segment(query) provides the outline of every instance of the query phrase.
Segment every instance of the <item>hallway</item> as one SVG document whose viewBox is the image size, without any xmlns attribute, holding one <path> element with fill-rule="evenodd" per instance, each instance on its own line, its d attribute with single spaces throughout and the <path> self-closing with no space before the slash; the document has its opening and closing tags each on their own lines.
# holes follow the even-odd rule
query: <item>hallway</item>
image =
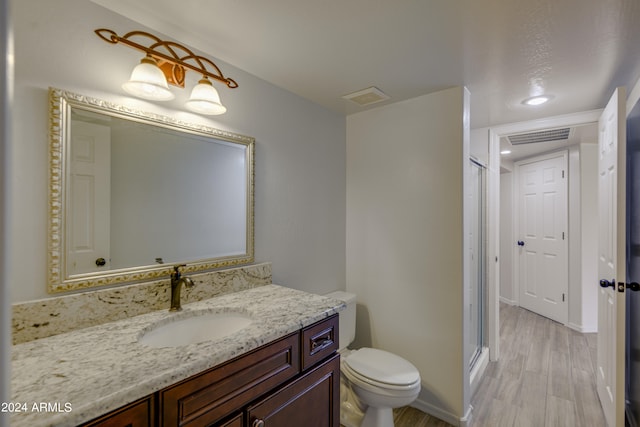
<svg viewBox="0 0 640 427">
<path fill-rule="evenodd" d="M 500 347 L 501 357 L 499 362 L 490 362 L 472 402 L 474 408 L 472 427 L 527 426 L 535 427 L 602 426 L 607 425 L 596 393 L 595 375 L 596 353 L 596 334 L 583 334 L 519 307 L 500 304 Z"/>
</svg>

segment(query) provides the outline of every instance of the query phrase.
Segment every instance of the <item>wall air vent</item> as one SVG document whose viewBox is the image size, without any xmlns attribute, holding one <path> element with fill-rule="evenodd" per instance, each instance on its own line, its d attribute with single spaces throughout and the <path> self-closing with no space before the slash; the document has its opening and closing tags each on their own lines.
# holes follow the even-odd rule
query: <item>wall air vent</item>
<svg viewBox="0 0 640 427">
<path fill-rule="evenodd" d="M 535 143 L 555 141 L 560 141 L 569 139 L 571 132 L 571 128 L 562 128 L 560 129 L 547 130 L 515 135 L 509 135 L 507 138 L 512 145 L 517 145 Z"/>
<path fill-rule="evenodd" d="M 342 96 L 342 98 L 348 100 L 357 104 L 361 106 L 365 106 L 386 100 L 391 98 L 376 87 L 370 87 L 365 89 L 349 94 Z"/>
</svg>

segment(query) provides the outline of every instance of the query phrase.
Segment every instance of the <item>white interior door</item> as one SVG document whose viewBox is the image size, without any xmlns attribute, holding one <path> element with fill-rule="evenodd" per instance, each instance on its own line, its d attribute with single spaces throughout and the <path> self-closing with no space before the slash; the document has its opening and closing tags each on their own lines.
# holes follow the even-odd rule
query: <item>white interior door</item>
<svg viewBox="0 0 640 427">
<path fill-rule="evenodd" d="M 624 426 L 625 342 L 625 300 L 624 283 L 626 283 L 625 245 L 626 161 L 626 96 L 624 88 L 617 88 L 599 119 L 598 186 L 599 223 L 598 260 L 598 271 L 600 282 L 598 297 L 597 373 L 597 390 L 609 427 Z M 622 288 L 618 289 L 618 283 L 623 283 Z"/>
<path fill-rule="evenodd" d="M 96 124 L 73 120 L 70 145 L 70 163 L 68 212 L 67 237 L 68 246 L 67 271 L 72 275 L 110 268 L 110 128 Z"/>
<path fill-rule="evenodd" d="M 520 162 L 516 165 L 518 182 L 517 247 L 519 295 L 519 304 L 524 308 L 564 324 L 568 321 L 567 299 L 568 277 L 567 213 L 567 152 L 559 152 L 534 159 Z"/>
</svg>

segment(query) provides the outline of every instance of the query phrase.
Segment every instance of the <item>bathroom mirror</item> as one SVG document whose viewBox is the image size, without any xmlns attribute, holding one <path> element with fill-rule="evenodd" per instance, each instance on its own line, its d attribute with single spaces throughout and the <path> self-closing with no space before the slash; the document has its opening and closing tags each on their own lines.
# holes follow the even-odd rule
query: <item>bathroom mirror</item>
<svg viewBox="0 0 640 427">
<path fill-rule="evenodd" d="M 254 262 L 254 138 L 244 136 L 155 114 L 137 111 L 128 107 L 50 87 L 50 117 L 48 291 L 54 292 L 169 277 L 174 264 L 186 264 L 184 272 L 194 272 Z"/>
</svg>

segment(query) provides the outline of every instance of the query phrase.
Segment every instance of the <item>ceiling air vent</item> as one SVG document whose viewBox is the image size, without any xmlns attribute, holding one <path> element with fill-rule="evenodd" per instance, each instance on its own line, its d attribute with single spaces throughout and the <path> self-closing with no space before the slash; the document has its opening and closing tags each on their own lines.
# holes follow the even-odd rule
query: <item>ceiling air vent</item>
<svg viewBox="0 0 640 427">
<path fill-rule="evenodd" d="M 509 142 L 513 145 L 517 145 L 535 143 L 567 140 L 569 137 L 571 132 L 571 128 L 560 128 L 562 129 L 547 130 L 508 136 Z"/>
<path fill-rule="evenodd" d="M 365 89 L 349 94 L 342 96 L 342 98 L 353 102 L 361 106 L 365 106 L 386 100 L 391 98 L 376 87 L 370 87 Z"/>
</svg>

